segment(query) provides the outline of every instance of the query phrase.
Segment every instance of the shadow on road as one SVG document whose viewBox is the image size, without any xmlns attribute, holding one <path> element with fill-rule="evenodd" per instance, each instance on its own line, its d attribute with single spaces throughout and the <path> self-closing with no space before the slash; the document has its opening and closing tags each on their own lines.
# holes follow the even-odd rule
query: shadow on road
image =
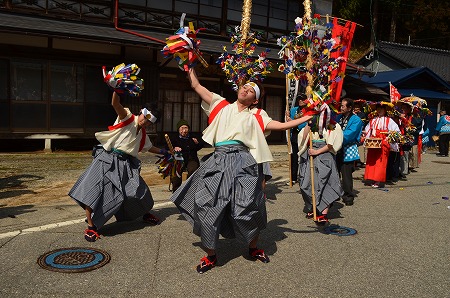
<svg viewBox="0 0 450 298">
<path fill-rule="evenodd" d="M 16 175 L 4 178 L 0 178 L 0 199 L 4 199 L 19 196 L 25 194 L 34 194 L 35 192 L 31 190 L 27 189 L 29 187 L 25 184 L 28 182 L 44 179 L 44 177 L 32 175 L 27 175 Z"/>
</svg>

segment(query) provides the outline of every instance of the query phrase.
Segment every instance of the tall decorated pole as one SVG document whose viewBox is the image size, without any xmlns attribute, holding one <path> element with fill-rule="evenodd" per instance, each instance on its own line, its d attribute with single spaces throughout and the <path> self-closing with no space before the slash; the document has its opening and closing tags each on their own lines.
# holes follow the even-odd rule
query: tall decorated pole
<svg viewBox="0 0 450 298">
<path fill-rule="evenodd" d="M 232 48 L 230 53 L 224 45 L 223 52 L 216 62 L 223 70 L 228 80 L 232 85 L 233 90 L 238 91 L 239 87 L 250 81 L 254 82 L 257 81 L 262 82 L 272 70 L 272 64 L 267 58 L 268 48 L 260 53 L 257 58 L 253 55 L 260 41 L 261 32 L 252 32 L 250 29 L 252 4 L 252 0 L 244 0 L 242 10 L 242 18 L 240 26 L 236 26 L 234 32 L 230 32 L 231 46 Z"/>
<path fill-rule="evenodd" d="M 312 155 L 310 155 L 310 164 L 311 186 L 312 197 L 313 220 L 315 221 L 317 220 L 316 201 L 315 191 L 314 170 L 314 159 Z M 310 71 L 306 71 L 307 85 L 305 91 L 308 100 L 312 95 L 312 87 L 314 83 L 313 76 Z M 304 17 L 305 23 L 311 25 L 311 4 L 310 0 L 304 0 Z M 308 46 L 307 49 L 306 67 L 308 70 L 312 69 L 313 64 L 313 60 L 310 46 Z M 313 150 L 313 144 L 312 139 L 313 137 L 311 129 L 309 132 L 309 148 Z"/>
<path fill-rule="evenodd" d="M 248 36 L 249 30 L 250 32 L 251 16 L 252 4 L 252 0 L 244 0 L 242 11 L 243 9 L 241 24 L 241 31 L 242 35 L 241 39 L 241 43 L 245 43 Z"/>
</svg>

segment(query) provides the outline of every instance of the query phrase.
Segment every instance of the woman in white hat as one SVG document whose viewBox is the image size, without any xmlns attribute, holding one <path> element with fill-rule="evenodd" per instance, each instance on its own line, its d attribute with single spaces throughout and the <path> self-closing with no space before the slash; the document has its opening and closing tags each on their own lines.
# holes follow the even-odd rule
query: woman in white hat
<svg viewBox="0 0 450 298">
<path fill-rule="evenodd" d="M 369 106 L 376 109 L 376 116 L 368 122 L 363 132 L 363 138 L 376 138 L 381 139 L 381 144 L 380 148 L 370 147 L 367 151 L 366 164 L 364 176 L 364 180 L 368 183 L 368 182 L 372 183 L 372 187 L 377 188 L 383 185 L 386 181 L 386 170 L 391 146 L 396 146 L 388 143 L 387 138 L 389 131 L 395 131 L 400 132 L 400 129 L 393 119 L 387 116 L 387 109 L 393 109 L 393 104 L 386 102 L 377 102 Z"/>
</svg>

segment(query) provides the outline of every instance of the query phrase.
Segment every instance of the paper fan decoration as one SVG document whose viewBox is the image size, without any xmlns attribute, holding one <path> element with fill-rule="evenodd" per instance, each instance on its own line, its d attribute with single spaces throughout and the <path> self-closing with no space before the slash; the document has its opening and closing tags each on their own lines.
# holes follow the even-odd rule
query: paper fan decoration
<svg viewBox="0 0 450 298">
<path fill-rule="evenodd" d="M 111 71 L 107 72 L 105 66 L 102 67 L 103 72 L 104 82 L 118 94 L 122 94 L 127 93 L 132 96 L 139 96 L 141 92 L 144 88 L 143 83 L 143 79 L 136 76 L 140 73 L 140 68 L 135 64 L 130 64 L 126 65 L 122 63 L 113 68 Z"/>
<path fill-rule="evenodd" d="M 189 22 L 189 26 L 184 27 L 184 19 L 186 14 L 183 12 L 180 22 L 180 28 L 176 31 L 174 35 L 166 38 L 166 46 L 163 48 L 162 53 L 165 58 L 172 57 L 176 60 L 180 69 L 187 71 L 191 68 L 196 65 L 196 60 L 198 60 L 206 67 L 208 67 L 208 64 L 202 56 L 200 50 L 199 51 L 200 40 L 198 40 L 196 36 L 199 31 L 205 29 L 201 28 L 195 30 L 192 22 Z"/>
<path fill-rule="evenodd" d="M 262 82 L 272 70 L 272 63 L 267 59 L 267 55 L 270 49 L 266 49 L 257 56 L 253 56 L 257 46 L 260 41 L 261 33 L 257 32 L 249 32 L 245 40 L 242 40 L 243 37 L 240 26 L 235 26 L 235 32 L 230 32 L 230 39 L 232 46 L 232 53 L 228 52 L 225 46 L 223 48 L 223 52 L 216 62 L 221 68 L 225 74 L 228 80 L 232 85 L 233 90 L 237 91 L 239 87 L 250 81 L 257 81 Z"/>
<path fill-rule="evenodd" d="M 320 15 L 314 15 L 310 22 L 307 18 L 296 17 L 295 22 L 295 32 L 287 36 L 280 37 L 276 43 L 282 48 L 278 53 L 280 58 L 284 60 L 284 63 L 279 65 L 278 70 L 286 75 L 288 79 L 294 79 L 298 81 L 303 90 L 310 88 L 308 93 L 315 94 L 316 99 L 328 104 L 330 108 L 337 112 L 337 102 L 333 102 L 330 85 L 334 82 L 339 82 L 343 79 L 344 74 L 338 74 L 332 79 L 332 72 L 337 69 L 342 62 L 347 61 L 343 55 L 332 55 L 338 57 L 332 57 L 331 53 L 342 53 L 346 48 L 341 46 L 339 38 L 332 38 L 333 23 L 329 22 L 320 25 Z M 314 103 L 314 108 L 320 109 L 321 103 Z M 308 76 L 312 76 L 312 80 L 308 80 Z"/>
<path fill-rule="evenodd" d="M 181 154 L 175 153 L 175 157 L 174 155 L 168 155 L 159 157 L 159 160 L 155 163 L 159 163 L 158 169 L 158 173 L 160 173 L 164 180 L 167 176 L 172 177 L 176 177 L 174 176 L 181 178 L 184 160 Z"/>
</svg>

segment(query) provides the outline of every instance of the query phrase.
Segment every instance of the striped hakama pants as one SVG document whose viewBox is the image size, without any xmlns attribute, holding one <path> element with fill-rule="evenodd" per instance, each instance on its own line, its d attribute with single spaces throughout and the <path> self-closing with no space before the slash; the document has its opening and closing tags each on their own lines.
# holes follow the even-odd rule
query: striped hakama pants
<svg viewBox="0 0 450 298">
<path fill-rule="evenodd" d="M 263 176 L 262 167 L 258 165 L 246 146 L 242 145 L 225 145 L 215 148 L 214 152 L 180 188 L 170 197 L 182 214 L 193 226 L 193 232 L 200 237 L 204 247 L 210 249 L 216 249 L 220 233 L 224 238 L 235 238 L 235 232 L 239 232 L 249 244 L 267 224 L 267 216 L 264 196 L 262 190 L 262 182 Z"/>
<path fill-rule="evenodd" d="M 314 157 L 314 180 L 315 196 L 317 209 L 321 212 L 332 203 L 340 198 L 343 194 L 343 190 L 341 186 L 339 175 L 333 153 L 327 152 Z M 302 195 L 305 202 L 305 210 L 308 212 L 312 212 L 312 195 L 310 159 L 307 149 L 300 156 L 298 181 Z M 325 142 L 313 142 L 313 148 L 316 149 L 326 146 Z"/>
<path fill-rule="evenodd" d="M 88 206 L 93 210 L 92 220 L 95 226 L 100 229 L 114 214 L 119 221 L 133 220 L 147 213 L 152 209 L 154 202 L 149 189 L 147 185 L 140 175 L 140 168 L 141 162 L 135 157 L 129 155 L 106 151 L 102 148 L 95 150 L 95 156 L 93 162 L 81 176 L 70 191 L 69 194 L 81 207 Z"/>
</svg>

